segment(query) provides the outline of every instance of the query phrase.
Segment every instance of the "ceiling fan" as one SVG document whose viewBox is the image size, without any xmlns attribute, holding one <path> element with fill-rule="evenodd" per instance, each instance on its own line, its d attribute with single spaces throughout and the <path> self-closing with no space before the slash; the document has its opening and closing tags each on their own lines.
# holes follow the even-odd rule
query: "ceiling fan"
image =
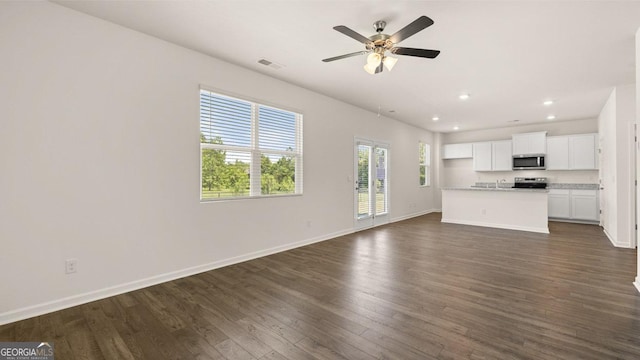
<svg viewBox="0 0 640 360">
<path fill-rule="evenodd" d="M 324 62 L 329 62 L 359 55 L 369 54 L 367 58 L 367 63 L 364 67 L 365 71 L 372 75 L 382 72 L 385 66 L 390 72 L 398 59 L 385 54 L 388 50 L 391 54 L 429 58 L 436 58 L 440 52 L 439 50 L 419 49 L 415 48 L 397 47 L 396 44 L 433 24 L 433 20 L 425 16 L 421 16 L 391 36 L 383 33 L 387 22 L 380 20 L 373 23 L 376 33 L 368 38 L 343 25 L 335 26 L 333 29 L 358 41 L 365 45 L 366 50 L 355 52 L 321 60 Z"/>
</svg>

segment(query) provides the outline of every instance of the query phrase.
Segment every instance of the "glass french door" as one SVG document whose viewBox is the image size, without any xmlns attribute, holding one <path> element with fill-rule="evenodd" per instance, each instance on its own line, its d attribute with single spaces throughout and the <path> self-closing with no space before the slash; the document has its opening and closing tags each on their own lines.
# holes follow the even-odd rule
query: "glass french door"
<svg viewBox="0 0 640 360">
<path fill-rule="evenodd" d="M 357 139 L 355 143 L 354 164 L 355 194 L 354 193 L 355 213 L 355 229 L 361 229 L 378 225 L 388 222 L 389 192 L 388 176 L 389 162 L 389 149 L 388 145 L 367 140 Z"/>
</svg>

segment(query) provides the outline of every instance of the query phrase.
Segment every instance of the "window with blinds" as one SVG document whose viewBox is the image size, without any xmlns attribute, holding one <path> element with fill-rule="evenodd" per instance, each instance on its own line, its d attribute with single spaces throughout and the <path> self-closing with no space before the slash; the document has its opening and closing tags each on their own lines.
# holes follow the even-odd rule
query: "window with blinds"
<svg viewBox="0 0 640 360">
<path fill-rule="evenodd" d="M 430 145 L 425 143 L 419 142 L 419 182 L 420 186 L 430 186 L 430 164 L 431 158 L 430 149 Z"/>
<path fill-rule="evenodd" d="M 219 94 L 201 88 L 200 98 L 201 200 L 211 200 L 297 194 L 302 194 L 302 115 L 297 113 Z"/>
</svg>

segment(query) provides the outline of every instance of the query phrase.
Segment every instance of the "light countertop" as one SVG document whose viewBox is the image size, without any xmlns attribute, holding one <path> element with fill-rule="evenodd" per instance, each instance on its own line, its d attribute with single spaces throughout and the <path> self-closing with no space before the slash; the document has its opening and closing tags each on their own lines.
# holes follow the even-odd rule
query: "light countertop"
<svg viewBox="0 0 640 360">
<path fill-rule="evenodd" d="M 569 189 L 592 190 L 599 190 L 599 184 L 595 183 L 560 183 L 548 182 L 547 189 Z M 493 182 L 476 182 L 475 186 L 480 187 L 490 187 L 495 188 L 495 181 Z M 512 182 L 500 182 L 500 187 L 511 187 L 515 184 Z"/>
<path fill-rule="evenodd" d="M 512 192 L 527 192 L 544 193 L 548 193 L 548 189 L 525 189 L 521 188 L 501 187 L 497 188 L 493 187 L 479 187 L 472 186 L 468 187 L 446 187 L 441 190 L 456 190 L 479 191 L 489 191 Z"/>
</svg>

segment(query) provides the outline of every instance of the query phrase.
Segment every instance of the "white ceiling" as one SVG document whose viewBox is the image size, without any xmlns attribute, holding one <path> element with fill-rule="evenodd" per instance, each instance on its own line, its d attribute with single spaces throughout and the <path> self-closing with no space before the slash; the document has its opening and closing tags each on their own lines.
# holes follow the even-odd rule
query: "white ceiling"
<svg viewBox="0 0 640 360">
<path fill-rule="evenodd" d="M 455 125 L 462 131 L 543 122 L 550 113 L 556 115 L 558 121 L 597 117 L 613 86 L 635 82 L 635 33 L 640 25 L 640 2 L 630 1 L 505 2 L 465 1 L 277 1 L 54 1 L 62 5 L 283 80 L 375 112 L 379 109 L 387 116 L 434 131 L 450 132 Z M 442 50 L 436 60 L 401 56 L 393 71 L 370 76 L 363 69 L 365 55 L 324 64 L 321 59 L 362 50 L 364 45 L 332 29 L 335 25 L 344 25 L 367 37 L 375 33 L 372 25 L 375 20 L 387 20 L 386 33 L 391 35 L 423 14 L 434 20 L 434 25 L 401 42 L 400 46 Z M 279 70 L 256 63 L 263 58 L 282 65 Z M 457 98 L 464 91 L 472 96 L 463 102 Z M 541 105 L 547 98 L 556 102 L 550 108 Z M 435 114 L 441 119 L 436 122 L 431 120 Z"/>
</svg>

